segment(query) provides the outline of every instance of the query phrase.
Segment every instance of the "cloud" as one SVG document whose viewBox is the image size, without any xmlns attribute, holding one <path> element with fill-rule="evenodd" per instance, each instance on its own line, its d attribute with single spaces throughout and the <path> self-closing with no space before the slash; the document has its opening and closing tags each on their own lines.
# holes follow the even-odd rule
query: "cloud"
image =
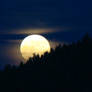
<svg viewBox="0 0 92 92">
<path fill-rule="evenodd" d="M 69 30 L 69 28 L 60 27 L 62 28 L 60 28 L 57 27 L 53 28 L 32 28 L 20 29 L 12 30 L 8 31 L 10 30 L 6 31 L 0 31 L 0 41 L 1 43 L 5 43 L 6 42 L 4 41 L 9 42 L 5 40 L 21 40 L 25 38 L 26 36 L 34 34 L 39 34 L 45 36 L 47 39 L 51 37 L 50 36 L 54 34 L 55 35 L 57 33 L 61 34 L 61 32 L 64 32 Z M 56 37 L 55 38 L 56 40 Z M 51 40 L 51 39 L 50 38 L 50 40 Z"/>
<path fill-rule="evenodd" d="M 4 40 L 3 39 L 4 43 L 0 44 L 0 59 L 2 62 L 1 61 L 0 65 L 10 64 L 12 65 L 16 65 L 20 64 L 21 61 L 24 61 L 25 62 L 20 52 L 20 45 L 22 41 L 23 40 Z M 63 43 L 57 41 L 53 41 L 49 40 L 51 48 L 56 49 L 54 48 L 60 44 L 63 45 Z"/>
<path fill-rule="evenodd" d="M 0 64 L 1 66 L 6 64 L 17 65 L 22 61 L 22 60 L 19 47 L 21 45 L 15 41 L 9 41 L 11 42 L 8 41 L 6 45 L 4 44 L 0 44 L 0 60 L 1 60 Z M 18 40 L 18 42 L 19 42 L 19 41 Z"/>
<path fill-rule="evenodd" d="M 48 34 L 57 32 L 61 31 L 65 31 L 67 29 L 65 28 L 61 27 L 63 28 L 28 28 L 24 29 L 26 28 L 22 29 L 18 29 L 14 30 L 13 29 L 9 31 L 4 32 L 6 31 L 2 31 L 1 30 L 0 35 L 15 35 L 13 34 L 18 35 L 23 35 L 36 34 Z"/>
</svg>

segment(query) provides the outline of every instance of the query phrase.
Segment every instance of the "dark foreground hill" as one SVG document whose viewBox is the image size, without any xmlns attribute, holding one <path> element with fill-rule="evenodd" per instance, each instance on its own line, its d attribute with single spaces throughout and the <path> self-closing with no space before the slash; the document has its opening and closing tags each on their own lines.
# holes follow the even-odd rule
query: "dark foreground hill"
<svg viewBox="0 0 92 92">
<path fill-rule="evenodd" d="M 82 40 L 77 42 L 78 43 L 73 43 L 69 45 L 64 45 L 63 47 L 59 45 L 55 50 L 52 49 L 50 53 L 45 53 L 41 58 L 38 56 L 34 56 L 34 58 L 30 58 L 27 62 L 26 64 L 21 63 L 20 66 L 16 67 L 15 66 L 11 67 L 10 65 L 7 65 L 4 70 L 0 72 L 0 92 L 92 92 L 92 39 L 87 35 L 85 35 Z"/>
</svg>

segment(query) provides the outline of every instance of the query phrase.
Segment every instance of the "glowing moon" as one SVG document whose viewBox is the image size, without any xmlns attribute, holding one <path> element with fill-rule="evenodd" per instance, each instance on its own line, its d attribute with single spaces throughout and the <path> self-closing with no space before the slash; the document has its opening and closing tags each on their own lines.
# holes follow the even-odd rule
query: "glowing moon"
<svg viewBox="0 0 92 92">
<path fill-rule="evenodd" d="M 24 39 L 21 44 L 20 49 L 20 51 L 24 59 L 27 60 L 31 57 L 33 57 L 34 54 L 37 55 L 41 56 L 42 55 L 46 52 L 50 52 L 50 45 L 47 39 L 40 35 L 30 35 L 25 38 Z"/>
</svg>

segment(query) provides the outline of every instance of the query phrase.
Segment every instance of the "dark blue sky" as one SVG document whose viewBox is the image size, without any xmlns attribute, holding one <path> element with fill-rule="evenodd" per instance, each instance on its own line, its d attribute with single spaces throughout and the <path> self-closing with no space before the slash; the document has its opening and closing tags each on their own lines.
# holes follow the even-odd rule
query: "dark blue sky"
<svg viewBox="0 0 92 92">
<path fill-rule="evenodd" d="M 32 34 L 34 33 L 32 29 L 36 29 L 35 33 L 39 33 L 43 35 L 54 44 L 58 42 L 64 42 L 71 43 L 69 42 L 80 40 L 83 35 L 87 32 L 92 35 L 92 1 L 90 0 L 1 0 L 0 3 L 0 64 L 3 65 L 8 63 L 13 64 L 15 64 L 15 62 L 19 62 L 21 60 L 18 49 L 19 51 L 19 46 L 21 42 L 22 39 L 28 35 Z M 12 54 L 14 54 L 9 56 L 8 53 Z M 42 29 L 44 30 L 40 32 L 40 29 Z M 28 31 L 26 30 L 29 29 Z M 23 30 L 25 31 L 22 31 Z M 53 31 L 54 30 L 56 31 Z"/>
<path fill-rule="evenodd" d="M 91 26 L 92 24 L 92 4 L 91 6 L 92 1 L 90 0 L 2 0 L 4 1 L 0 1 L 0 29 L 1 33 L 2 31 L 6 33 L 10 31 L 11 32 L 15 28 L 17 33 L 17 29 L 30 28 L 56 28 L 56 27 L 60 28 L 62 27 L 67 28 L 67 31 L 71 33 L 70 34 L 69 38 L 67 34 L 68 41 L 71 36 L 76 35 L 78 35 L 76 39 L 79 37 L 78 32 L 80 35 L 80 32 L 91 32 L 92 28 Z M 62 32 L 61 30 L 59 34 L 61 34 L 62 36 Z M 63 32 L 63 36 L 64 34 L 66 37 L 66 31 L 65 34 Z M 77 31 L 77 34 L 74 33 Z M 8 35 L 7 38 L 9 37 L 10 38 Z"/>
<path fill-rule="evenodd" d="M 6 30 L 18 28 L 31 27 L 63 27 L 61 26 L 67 27 L 71 27 L 76 29 L 74 30 L 73 28 L 74 32 L 75 30 L 84 29 L 84 30 L 88 28 L 88 32 L 89 31 L 92 24 L 92 4 L 91 6 L 92 2 L 91 0 L 4 0 L 0 1 L 0 29 L 2 30 Z"/>
</svg>

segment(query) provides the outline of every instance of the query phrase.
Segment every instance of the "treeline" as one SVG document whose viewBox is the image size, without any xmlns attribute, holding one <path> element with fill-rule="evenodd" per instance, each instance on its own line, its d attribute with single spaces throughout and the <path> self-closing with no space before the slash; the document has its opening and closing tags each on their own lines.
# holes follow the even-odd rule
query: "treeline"
<svg viewBox="0 0 92 92">
<path fill-rule="evenodd" d="M 21 63 L 18 67 L 14 66 L 6 65 L 5 69 L 4 70 L 0 72 L 0 81 L 2 92 L 7 91 L 12 92 L 35 92 L 39 91 L 46 92 L 83 92 L 91 92 L 92 90 L 92 39 L 87 33 L 81 40 L 76 43 L 72 43 L 68 45 L 66 45 L 60 46 L 62 45 L 57 46 L 55 50 L 51 49 L 51 52 L 49 53 L 46 52 L 45 54 L 40 57 L 39 56 L 39 55 L 32 57 L 34 58 L 29 58 L 29 60 L 24 65 L 21 61 Z"/>
</svg>

